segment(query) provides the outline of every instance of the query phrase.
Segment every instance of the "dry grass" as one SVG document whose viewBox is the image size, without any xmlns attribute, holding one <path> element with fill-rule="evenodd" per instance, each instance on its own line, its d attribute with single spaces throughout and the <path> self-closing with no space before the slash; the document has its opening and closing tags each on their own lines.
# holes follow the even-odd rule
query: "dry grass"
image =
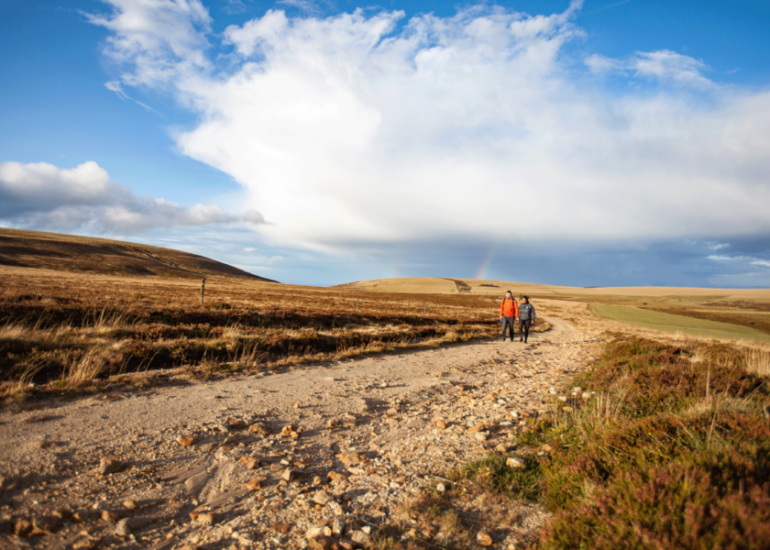
<svg viewBox="0 0 770 550">
<path fill-rule="evenodd" d="M 140 383 L 131 373 L 151 371 L 181 372 L 192 377 L 208 377 L 240 370 L 279 369 L 402 349 L 436 346 L 495 336 L 499 330 L 496 298 L 486 296 L 370 293 L 353 290 L 293 286 L 235 277 L 208 277 L 204 306 L 200 305 L 200 281 L 187 278 L 155 277 L 124 277 L 11 267 L 0 267 L 0 395 L 14 399 L 32 394 L 99 390 L 116 377 L 126 382 Z M 548 329 L 543 321 L 535 329 Z"/>
</svg>

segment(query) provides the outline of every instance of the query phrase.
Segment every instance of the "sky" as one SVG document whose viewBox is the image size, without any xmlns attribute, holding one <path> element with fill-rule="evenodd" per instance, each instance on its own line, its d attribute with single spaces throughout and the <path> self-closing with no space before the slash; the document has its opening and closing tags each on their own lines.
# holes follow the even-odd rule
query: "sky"
<svg viewBox="0 0 770 550">
<path fill-rule="evenodd" d="M 106 237 L 175 248 L 207 256 L 275 280 L 296 284 L 329 285 L 374 278 L 426 276 L 491 279 L 574 286 L 680 286 L 750 288 L 770 287 L 770 9 L 770 1 L 555 0 L 466 3 L 384 0 L 378 4 L 328 0 L 3 0 L 0 13 L 0 226 Z"/>
</svg>

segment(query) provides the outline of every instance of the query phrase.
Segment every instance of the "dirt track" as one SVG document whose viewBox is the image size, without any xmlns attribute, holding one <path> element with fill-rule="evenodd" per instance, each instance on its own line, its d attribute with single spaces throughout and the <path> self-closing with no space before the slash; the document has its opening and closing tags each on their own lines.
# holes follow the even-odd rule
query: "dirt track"
<svg viewBox="0 0 770 550">
<path fill-rule="evenodd" d="M 393 515 L 398 504 L 455 465 L 512 444 L 520 420 L 546 410 L 550 392 L 592 361 L 599 346 L 565 323 L 550 318 L 553 330 L 531 336 L 529 345 L 496 341 L 456 345 L 434 350 L 384 355 L 276 374 L 239 376 L 215 382 L 153 388 L 145 392 L 112 394 L 59 403 L 40 410 L 0 414 L 0 546 L 43 548 L 159 548 L 300 547 L 309 529 L 344 525 L 340 541 L 365 541 L 368 529 Z M 492 536 L 501 545 L 531 537 L 543 520 L 542 511 L 522 505 L 518 523 L 497 529 Z M 176 439 L 188 436 L 195 442 L 184 448 Z M 469 521 L 484 524 L 469 511 Z M 99 468 L 116 471 L 100 475 Z"/>
</svg>

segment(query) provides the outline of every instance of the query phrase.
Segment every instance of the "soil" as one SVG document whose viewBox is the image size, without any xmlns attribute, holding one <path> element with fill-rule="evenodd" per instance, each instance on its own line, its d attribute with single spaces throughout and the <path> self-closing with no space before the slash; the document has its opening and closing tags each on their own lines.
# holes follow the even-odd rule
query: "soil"
<svg viewBox="0 0 770 550">
<path fill-rule="evenodd" d="M 600 349 L 596 340 L 551 317 L 552 330 L 530 336 L 529 343 L 488 341 L 350 360 L 275 374 L 240 375 L 219 381 L 157 387 L 131 393 L 116 387 L 114 393 L 67 401 L 49 401 L 34 410 L 0 412 L 0 548 L 301 548 L 310 536 L 326 533 L 347 546 L 365 544 L 383 522 L 400 513 L 408 518 L 408 499 L 441 480 L 451 468 L 494 452 L 515 455 L 515 441 L 520 422 L 547 412 L 557 393 L 566 393 L 569 379 L 594 361 Z M 505 548 L 534 538 L 548 515 L 539 507 L 521 502 L 514 523 L 499 526 L 489 534 L 496 547 Z M 469 526 L 484 522 L 468 509 Z M 417 534 L 434 538 L 440 545 L 441 533 Z"/>
</svg>

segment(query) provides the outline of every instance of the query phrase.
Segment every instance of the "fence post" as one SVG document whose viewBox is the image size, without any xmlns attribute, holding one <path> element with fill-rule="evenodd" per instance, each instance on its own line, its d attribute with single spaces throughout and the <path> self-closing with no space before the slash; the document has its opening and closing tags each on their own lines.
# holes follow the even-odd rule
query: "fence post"
<svg viewBox="0 0 770 550">
<path fill-rule="evenodd" d="M 201 281 L 201 291 L 200 295 L 201 305 L 205 304 L 204 303 L 205 287 L 205 279 L 204 277 Z"/>
<path fill-rule="evenodd" d="M 456 315 L 459 320 L 459 307 L 457 307 L 457 313 Z"/>
<path fill-rule="evenodd" d="M 410 302 L 408 302 L 407 307 L 407 315 L 409 315 L 410 311 Z"/>
<path fill-rule="evenodd" d="M 356 302 L 356 307 L 357 311 L 360 311 L 359 303 L 359 299 L 357 299 Z"/>
</svg>

